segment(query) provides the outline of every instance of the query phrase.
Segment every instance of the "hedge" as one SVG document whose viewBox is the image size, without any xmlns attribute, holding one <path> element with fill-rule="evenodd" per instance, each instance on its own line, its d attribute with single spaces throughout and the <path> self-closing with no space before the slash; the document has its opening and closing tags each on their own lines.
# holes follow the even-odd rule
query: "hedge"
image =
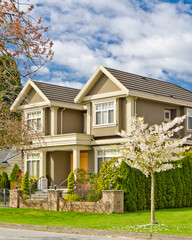
<svg viewBox="0 0 192 240">
<path fill-rule="evenodd" d="M 182 161 L 182 168 L 173 169 L 155 174 L 155 205 L 156 209 L 186 207 L 192 207 L 192 154 L 188 153 Z M 150 177 L 146 178 L 144 174 L 138 170 L 130 167 L 123 161 L 120 166 L 120 176 L 117 180 L 121 189 L 125 191 L 125 210 L 132 211 L 150 209 L 150 202 L 151 186 Z"/>
</svg>

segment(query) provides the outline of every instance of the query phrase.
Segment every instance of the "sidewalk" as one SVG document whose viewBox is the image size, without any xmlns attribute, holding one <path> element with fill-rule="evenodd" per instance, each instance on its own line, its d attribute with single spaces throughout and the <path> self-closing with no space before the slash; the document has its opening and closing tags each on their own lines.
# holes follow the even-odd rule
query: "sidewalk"
<svg viewBox="0 0 192 240">
<path fill-rule="evenodd" d="M 121 237 L 125 237 L 133 239 L 142 239 L 161 240 L 192 240 L 192 236 L 169 235 L 159 234 L 142 233 L 124 232 L 118 231 L 102 230 L 90 229 L 78 228 L 60 227 L 56 227 L 40 225 L 17 224 L 14 223 L 0 223 L 0 227 L 10 228 L 19 229 L 24 229 L 40 231 L 59 232 L 71 234 L 93 235 L 98 236 L 102 236 Z"/>
</svg>

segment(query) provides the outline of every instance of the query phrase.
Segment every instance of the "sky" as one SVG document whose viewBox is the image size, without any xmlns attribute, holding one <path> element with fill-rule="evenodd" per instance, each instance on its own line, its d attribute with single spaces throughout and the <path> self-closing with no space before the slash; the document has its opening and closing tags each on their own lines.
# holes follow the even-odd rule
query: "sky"
<svg viewBox="0 0 192 240">
<path fill-rule="evenodd" d="M 41 69 L 36 76 L 35 80 L 81 89 L 86 82 L 101 63 L 104 66 L 113 68 L 129 72 L 140 75 L 154 78 L 175 83 L 192 91 L 192 0 L 181 1 L 175 0 L 87 0 L 31 0 L 36 5 L 33 14 L 36 18 L 41 17 L 44 19 L 45 25 L 50 26 L 48 33 L 49 37 L 53 40 L 54 45 L 53 49 L 55 53 L 53 60 Z"/>
</svg>

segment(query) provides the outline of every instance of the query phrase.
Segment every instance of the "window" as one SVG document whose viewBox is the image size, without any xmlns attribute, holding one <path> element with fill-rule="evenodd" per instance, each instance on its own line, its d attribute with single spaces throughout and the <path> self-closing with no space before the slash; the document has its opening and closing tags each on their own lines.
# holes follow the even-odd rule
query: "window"
<svg viewBox="0 0 192 240">
<path fill-rule="evenodd" d="M 27 123 L 29 130 L 35 130 L 40 131 L 41 129 L 41 111 L 35 111 L 37 112 L 33 112 L 27 113 Z"/>
<path fill-rule="evenodd" d="M 164 121 L 170 121 L 171 119 L 171 110 L 165 110 L 164 113 Z"/>
<path fill-rule="evenodd" d="M 30 177 L 34 177 L 39 176 L 40 160 L 40 155 L 39 153 L 36 153 L 32 154 L 27 154 L 27 166 L 28 176 Z"/>
<path fill-rule="evenodd" d="M 95 107 L 95 125 L 103 125 L 114 124 L 115 122 L 115 105 L 114 100 L 113 102 L 109 102 L 100 104 L 96 104 Z"/>
<path fill-rule="evenodd" d="M 98 173 L 101 167 L 102 162 L 107 161 L 114 157 L 117 157 L 118 155 L 117 151 L 113 149 L 107 149 L 103 150 L 97 150 L 96 152 L 97 164 L 97 168 L 96 170 Z"/>
<path fill-rule="evenodd" d="M 192 130 L 192 110 L 187 110 L 187 115 L 188 113 L 187 118 L 187 128 L 188 130 Z"/>
</svg>

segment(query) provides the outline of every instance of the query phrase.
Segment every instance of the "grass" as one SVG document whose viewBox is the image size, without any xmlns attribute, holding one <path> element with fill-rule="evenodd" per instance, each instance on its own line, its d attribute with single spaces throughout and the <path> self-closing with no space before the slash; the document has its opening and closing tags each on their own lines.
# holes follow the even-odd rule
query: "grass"
<svg viewBox="0 0 192 240">
<path fill-rule="evenodd" d="M 109 215 L 101 214 L 84 213 L 66 212 L 59 212 L 42 210 L 24 209 L 0 208 L 0 222 L 26 224 L 43 225 L 63 227 L 85 228 L 96 229 L 101 229 L 121 231 L 138 232 L 153 233 L 168 234 L 181 235 L 192 236 L 192 208 L 169 209 L 163 210 L 156 210 L 156 220 L 160 223 L 154 226 L 152 230 L 150 224 L 150 211 L 142 211 L 134 212 L 130 213 L 118 214 L 113 213 Z"/>
</svg>

